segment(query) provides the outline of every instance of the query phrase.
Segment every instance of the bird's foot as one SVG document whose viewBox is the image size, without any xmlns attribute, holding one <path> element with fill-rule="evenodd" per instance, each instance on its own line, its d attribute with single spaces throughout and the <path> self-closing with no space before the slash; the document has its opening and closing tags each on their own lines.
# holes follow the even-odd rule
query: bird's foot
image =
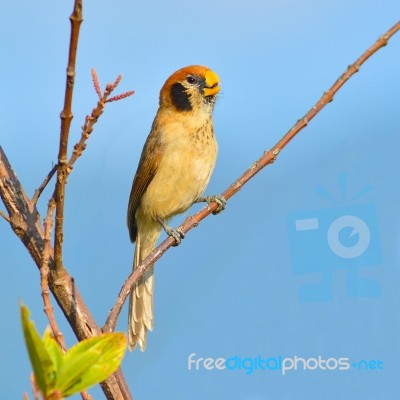
<svg viewBox="0 0 400 400">
<path fill-rule="evenodd" d="M 178 228 L 174 228 L 168 227 L 168 229 L 165 229 L 166 233 L 170 236 L 175 240 L 175 244 L 172 246 L 178 246 L 181 242 L 181 241 L 185 236 L 184 232 L 183 232 Z"/>
<path fill-rule="evenodd" d="M 200 197 L 195 201 L 198 202 L 207 202 L 207 204 L 210 204 L 214 202 L 218 204 L 217 210 L 213 211 L 213 215 L 217 215 L 218 214 L 225 209 L 227 201 L 226 200 L 222 195 L 209 195 L 211 196 Z"/>
<path fill-rule="evenodd" d="M 185 235 L 179 228 L 174 228 L 170 227 L 167 223 L 160 218 L 157 218 L 158 221 L 162 226 L 167 235 L 172 237 L 175 241 L 176 243 L 172 246 L 176 246 L 180 244 L 182 239 L 186 236 Z"/>
</svg>

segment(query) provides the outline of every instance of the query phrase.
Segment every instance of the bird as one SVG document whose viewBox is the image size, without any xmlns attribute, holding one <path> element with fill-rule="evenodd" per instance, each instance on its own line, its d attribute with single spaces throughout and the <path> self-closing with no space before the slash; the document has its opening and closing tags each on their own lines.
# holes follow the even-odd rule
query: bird
<svg viewBox="0 0 400 400">
<path fill-rule="evenodd" d="M 163 229 L 178 245 L 185 234 L 177 228 L 172 228 L 167 224 L 171 218 L 184 212 L 196 202 L 217 202 L 218 208 L 214 213 L 221 211 L 225 206 L 226 200 L 221 196 L 201 197 L 208 184 L 217 159 L 218 147 L 213 128 L 213 111 L 217 96 L 220 90 L 220 80 L 218 75 L 208 67 L 197 65 L 191 65 L 175 71 L 166 81 L 160 91 L 159 106 L 149 134 L 144 145 L 133 181 L 129 199 L 127 214 L 127 222 L 131 243 L 136 242 L 133 263 L 134 270 L 155 247 L 157 241 Z M 138 345 L 141 351 L 145 351 L 147 332 L 153 330 L 154 318 L 153 306 L 154 272 L 152 267 L 133 287 L 130 294 L 128 329 L 128 344 L 131 351 Z"/>
</svg>

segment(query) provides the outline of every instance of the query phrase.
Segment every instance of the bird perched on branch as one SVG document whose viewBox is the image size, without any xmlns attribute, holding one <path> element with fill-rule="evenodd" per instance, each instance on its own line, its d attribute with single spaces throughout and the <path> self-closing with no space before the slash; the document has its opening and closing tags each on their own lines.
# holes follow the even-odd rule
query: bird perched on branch
<svg viewBox="0 0 400 400">
<path fill-rule="evenodd" d="M 217 154 L 217 144 L 213 129 L 212 114 L 217 94 L 220 90 L 218 75 L 207 67 L 201 66 L 188 66 L 177 71 L 168 78 L 160 92 L 159 107 L 149 135 L 145 143 L 133 182 L 128 205 L 127 220 L 131 241 L 136 243 L 134 259 L 134 269 L 153 250 L 163 228 L 167 234 L 173 237 L 178 244 L 184 236 L 183 232 L 168 226 L 169 219 L 175 215 L 186 211 L 194 202 L 205 201 L 216 201 L 222 209 L 226 203 L 220 196 L 201 197 L 208 183 L 216 162 Z M 137 344 L 143 352 L 146 347 L 146 332 L 153 329 L 153 287 L 154 283 L 153 268 L 144 276 L 131 290 L 128 325 L 129 347 L 132 351 Z"/>
</svg>

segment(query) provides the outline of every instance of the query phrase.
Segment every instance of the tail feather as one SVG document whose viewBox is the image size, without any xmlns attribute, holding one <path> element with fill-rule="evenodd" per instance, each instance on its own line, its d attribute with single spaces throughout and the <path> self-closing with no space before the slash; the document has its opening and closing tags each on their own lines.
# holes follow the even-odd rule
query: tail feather
<svg viewBox="0 0 400 400">
<path fill-rule="evenodd" d="M 153 310 L 153 301 L 154 279 L 153 267 L 141 278 L 132 290 L 130 295 L 128 329 L 129 349 L 132 351 L 138 344 L 141 351 L 145 351 L 146 347 L 146 340 L 147 332 L 152 330 L 154 317 Z M 139 232 L 136 239 L 136 243 L 134 260 L 134 264 L 133 268 L 136 268 L 140 263 L 153 249 L 160 233 L 158 226 L 156 230 L 151 230 L 144 235 Z"/>
</svg>

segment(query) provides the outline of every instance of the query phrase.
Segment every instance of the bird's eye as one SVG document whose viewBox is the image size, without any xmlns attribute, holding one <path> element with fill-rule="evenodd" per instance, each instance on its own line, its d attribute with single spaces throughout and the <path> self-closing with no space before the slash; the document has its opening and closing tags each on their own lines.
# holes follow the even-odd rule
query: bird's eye
<svg viewBox="0 0 400 400">
<path fill-rule="evenodd" d="M 188 76 L 186 79 L 186 80 L 189 84 L 193 84 L 197 81 L 196 80 L 193 76 Z"/>
</svg>

